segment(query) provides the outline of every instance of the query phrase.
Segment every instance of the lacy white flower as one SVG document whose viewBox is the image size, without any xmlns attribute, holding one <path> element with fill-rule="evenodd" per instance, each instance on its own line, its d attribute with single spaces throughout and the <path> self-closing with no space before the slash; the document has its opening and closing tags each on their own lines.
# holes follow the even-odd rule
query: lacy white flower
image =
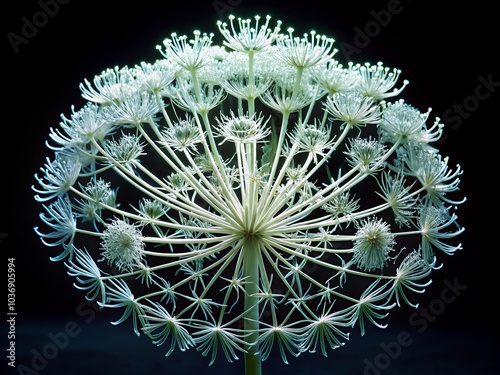
<svg viewBox="0 0 500 375">
<path fill-rule="evenodd" d="M 108 225 L 106 230 L 102 233 L 102 257 L 119 270 L 124 271 L 131 271 L 138 266 L 143 256 L 144 244 L 141 233 L 134 225 L 130 224 L 123 220 L 115 219 Z"/>
<path fill-rule="evenodd" d="M 434 266 L 434 262 L 428 264 L 422 257 L 419 251 L 415 250 L 408 254 L 399 265 L 396 274 L 397 276 L 394 280 L 394 286 L 390 292 L 394 295 L 398 306 L 402 305 L 400 299 L 410 306 L 417 308 L 419 304 L 412 304 L 408 299 L 404 291 L 404 288 L 416 293 L 422 293 L 426 290 L 424 288 L 431 284 L 431 280 L 421 283 L 416 282 L 428 277 Z"/>
<path fill-rule="evenodd" d="M 71 106 L 71 112 L 49 133 L 51 155 L 35 177 L 35 200 L 40 203 L 40 226 L 34 229 L 45 246 L 58 252 L 50 259 L 64 262 L 77 287 L 103 308 L 122 309 L 114 325 L 131 319 L 136 333 L 148 336 L 156 345 L 166 345 L 166 354 L 195 348 L 212 363 L 221 358 L 231 362 L 244 357 L 246 375 L 261 374 L 262 361 L 278 353 L 286 364 L 289 357 L 309 352 L 327 352 L 348 343 L 350 331 L 365 333 L 367 323 L 384 328 L 390 311 L 403 304 L 416 307 L 438 260 L 462 248 L 457 237 L 465 230 L 458 224 L 456 211 L 464 200 L 459 191 L 461 168 L 449 169 L 451 157 L 441 155 L 434 144 L 442 135 L 444 125 L 437 118 L 429 124 L 430 110 L 422 112 L 399 97 L 408 82 L 398 82 L 402 71 L 379 64 L 342 63 L 335 59 L 334 39 L 311 31 L 298 38 L 292 28 L 282 35 L 280 20 L 272 26 L 271 18 L 249 20 L 233 17 L 217 25 L 222 37 L 196 30 L 192 36 L 173 34 L 164 41 L 158 61 L 108 69 L 79 85 L 85 104 L 79 109 Z"/>
<path fill-rule="evenodd" d="M 314 30 L 300 38 L 293 36 L 294 28 L 288 28 L 288 34 L 284 35 L 277 39 L 278 48 L 276 52 L 276 57 L 289 65 L 299 69 L 299 70 L 310 67 L 329 61 L 337 51 L 332 47 L 335 39 L 317 34 Z"/>
<path fill-rule="evenodd" d="M 342 121 L 345 125 L 354 126 L 369 124 L 375 124 L 380 122 L 380 111 L 378 106 L 376 106 L 372 98 L 364 95 L 357 91 L 347 91 L 349 92 L 336 93 L 328 97 L 325 106 L 326 111 L 335 119 Z"/>
<path fill-rule="evenodd" d="M 421 113 L 416 109 L 400 100 L 394 103 L 388 103 L 386 110 L 384 112 L 380 127 L 380 131 L 386 136 L 388 141 L 400 140 L 404 142 L 418 142 L 424 145 L 438 140 L 441 136 L 443 125 L 437 120 L 430 129 L 427 129 L 425 124 L 430 114 L 430 109 L 425 113 Z"/>
<path fill-rule="evenodd" d="M 263 117 L 256 117 L 255 114 L 251 117 L 242 115 L 237 117 L 231 113 L 231 117 L 222 115 L 220 120 L 218 120 L 218 132 L 220 137 L 225 141 L 227 140 L 236 144 L 245 144 L 249 143 L 260 142 L 268 136 L 270 132 L 270 129 L 265 127 L 267 122 L 263 123 Z"/>
<path fill-rule="evenodd" d="M 40 218 L 45 224 L 53 229 L 53 231 L 49 233 L 41 233 L 36 226 L 35 231 L 45 246 L 63 246 L 64 250 L 60 257 L 52 258 L 55 260 L 63 259 L 70 255 L 72 250 L 72 245 L 77 229 L 77 221 L 71 207 L 71 205 L 67 197 L 59 197 L 56 201 L 52 202 L 49 206 L 43 205 L 45 212 L 40 213 Z"/>
<path fill-rule="evenodd" d="M 227 23 L 220 21 L 217 24 L 221 33 L 224 38 L 223 44 L 233 50 L 248 53 L 253 53 L 262 50 L 272 44 L 279 34 L 281 21 L 277 21 L 277 24 L 273 30 L 268 28 L 271 17 L 266 15 L 265 23 L 259 26 L 260 16 L 255 16 L 255 27 L 252 27 L 251 20 L 247 19 L 238 18 L 239 31 L 236 30 L 234 24 L 235 16 L 230 14 L 229 19 L 231 26 L 231 31 L 227 27 Z"/>
<path fill-rule="evenodd" d="M 393 234 L 391 233 L 389 225 L 380 219 L 372 219 L 363 220 L 358 224 L 357 237 L 354 242 L 353 255 L 351 262 L 357 265 L 361 269 L 368 271 L 375 269 L 380 269 L 384 267 L 389 259 L 389 254 L 392 250 L 395 243 Z"/>
<path fill-rule="evenodd" d="M 91 102 L 107 105 L 114 103 L 118 103 L 125 97 L 123 96 L 136 89 L 133 84 L 132 86 L 133 77 L 130 70 L 126 67 L 122 68 L 118 67 L 114 67 L 113 69 L 105 69 L 100 75 L 96 75 L 93 80 L 93 84 L 86 79 L 80 85 L 80 89 L 83 97 Z"/>
<path fill-rule="evenodd" d="M 161 47 L 157 47 L 167 59 L 172 59 L 181 67 L 190 72 L 200 68 L 207 63 L 206 57 L 208 54 L 213 35 L 202 34 L 197 29 L 194 33 L 194 40 L 188 40 L 188 37 L 184 35 L 179 36 L 175 33 L 171 33 L 171 38 L 166 38 L 163 43 L 166 50 L 161 50 Z"/>
<path fill-rule="evenodd" d="M 358 69 L 360 73 L 360 79 L 358 83 L 358 89 L 363 95 L 371 97 L 376 100 L 380 100 L 399 95 L 410 81 L 404 79 L 402 86 L 398 89 L 394 88 L 398 80 L 401 73 L 400 69 L 395 68 L 391 70 L 389 67 L 384 67 L 382 62 L 378 62 L 375 66 L 368 63 L 363 64 L 365 65 L 358 65 Z"/>
</svg>

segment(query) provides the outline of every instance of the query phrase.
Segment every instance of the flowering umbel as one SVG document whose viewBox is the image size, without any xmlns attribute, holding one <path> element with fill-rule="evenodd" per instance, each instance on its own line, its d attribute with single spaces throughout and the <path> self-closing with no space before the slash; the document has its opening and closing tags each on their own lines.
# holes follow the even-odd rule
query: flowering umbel
<svg viewBox="0 0 500 375">
<path fill-rule="evenodd" d="M 215 35 L 196 31 L 192 37 L 173 34 L 159 47 L 162 57 L 155 62 L 109 69 L 79 85 L 86 104 L 63 117 L 59 127 L 51 130 L 48 146 L 54 152 L 36 176 L 35 199 L 44 207 L 40 217 L 44 227 L 35 229 L 45 246 L 61 248 L 51 259 L 64 262 L 77 287 L 102 307 L 124 309 L 116 324 L 131 318 L 136 333 L 148 335 L 155 344 L 167 346 L 166 352 L 196 348 L 213 362 L 221 354 L 230 362 L 244 356 L 247 375 L 260 374 L 261 362 L 275 351 L 284 359 L 320 349 L 323 354 L 346 343 L 354 326 L 364 335 L 366 323 L 384 327 L 383 320 L 392 308 L 402 305 L 418 306 L 410 294 L 423 292 L 439 257 L 452 254 L 462 246 L 454 240 L 464 229 L 458 225 L 455 210 L 465 199 L 457 197 L 461 167 L 451 168 L 448 159 L 430 144 L 440 139 L 444 128 L 439 119 L 428 124 L 430 110 L 422 112 L 398 97 L 408 82 L 397 83 L 401 72 L 378 64 L 343 64 L 335 59 L 334 39 L 312 32 L 298 37 L 291 27 L 281 34 L 281 21 L 272 26 L 270 17 L 250 19 L 229 18 L 229 24 L 218 22 L 223 44 L 215 45 Z"/>
</svg>

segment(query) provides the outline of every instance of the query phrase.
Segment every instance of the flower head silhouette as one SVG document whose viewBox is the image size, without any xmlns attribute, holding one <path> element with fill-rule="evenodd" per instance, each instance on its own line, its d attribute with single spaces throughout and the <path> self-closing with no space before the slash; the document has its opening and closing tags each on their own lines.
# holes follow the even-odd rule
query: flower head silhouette
<svg viewBox="0 0 500 375">
<path fill-rule="evenodd" d="M 131 318 L 136 333 L 148 335 L 155 344 L 167 346 L 166 352 L 196 348 L 213 362 L 221 355 L 230 362 L 244 356 L 247 375 L 261 373 L 261 362 L 276 350 L 284 361 L 306 352 L 327 352 L 345 344 L 354 325 L 364 334 L 367 323 L 384 328 L 384 319 L 394 307 L 406 304 L 415 307 L 411 293 L 423 293 L 438 257 L 462 249 L 454 240 L 464 229 L 457 224 L 456 207 L 465 200 L 457 196 L 461 167 L 454 169 L 432 144 L 441 137 L 443 126 L 438 119 L 428 125 L 429 110 L 423 113 L 398 97 L 409 82 L 397 83 L 401 72 L 378 64 L 342 64 L 335 59 L 334 39 L 311 32 L 298 37 L 292 28 L 281 34 L 281 21 L 272 26 L 271 18 L 237 19 L 231 15 L 229 24 L 218 22 L 223 45 L 215 45 L 215 35 L 195 31 L 192 37 L 173 34 L 158 48 L 163 58 L 155 62 L 109 69 L 79 85 L 86 103 L 80 110 L 72 107 L 69 117 L 63 116 L 59 127 L 51 129 L 49 147 L 54 153 L 36 175 L 35 198 L 44 207 L 40 216 L 44 228 L 35 228 L 44 245 L 62 249 L 52 260 L 64 261 L 78 288 L 102 307 L 124 310 L 116 325 Z"/>
</svg>

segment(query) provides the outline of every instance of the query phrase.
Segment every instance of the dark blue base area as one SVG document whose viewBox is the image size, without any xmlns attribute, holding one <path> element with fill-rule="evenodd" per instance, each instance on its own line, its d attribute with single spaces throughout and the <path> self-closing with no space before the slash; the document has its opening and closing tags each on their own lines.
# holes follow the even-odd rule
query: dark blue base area
<svg viewBox="0 0 500 375">
<path fill-rule="evenodd" d="M 157 347 L 144 335 L 137 337 L 128 321 L 116 327 L 109 323 L 113 318 L 101 313 L 95 315 L 54 318 L 30 318 L 17 315 L 16 320 L 16 370 L 2 364 L 9 374 L 38 375 L 76 375 L 91 374 L 134 375 L 149 374 L 153 375 L 190 374 L 244 375 L 243 356 L 233 363 L 227 363 L 222 356 L 209 368 L 209 358 L 204 357 L 195 349 L 185 352 L 176 351 L 166 358 L 167 345 Z M 491 330 L 481 329 L 469 330 L 465 327 L 443 327 L 430 324 L 424 329 L 408 324 L 391 325 L 385 329 L 370 328 L 363 338 L 355 329 L 346 345 L 335 350 L 329 350 L 326 359 L 320 352 L 313 354 L 305 353 L 297 358 L 289 358 L 289 365 L 284 364 L 277 352 L 263 363 L 263 375 L 430 375 L 499 375 L 498 354 L 498 345 Z"/>
</svg>

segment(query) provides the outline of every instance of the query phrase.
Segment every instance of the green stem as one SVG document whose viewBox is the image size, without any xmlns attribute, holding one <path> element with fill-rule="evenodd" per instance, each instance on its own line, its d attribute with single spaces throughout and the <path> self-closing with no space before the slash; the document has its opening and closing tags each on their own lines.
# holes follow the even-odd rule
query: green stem
<svg viewBox="0 0 500 375">
<path fill-rule="evenodd" d="M 246 343 L 245 364 L 245 375 L 261 375 L 261 356 L 257 353 L 258 348 L 255 344 L 259 336 L 259 306 L 256 295 L 259 291 L 259 269 L 258 254 L 259 248 L 255 240 L 249 237 L 244 246 L 244 257 L 243 266 L 244 274 L 247 278 L 247 282 L 245 285 L 245 292 L 244 307 L 245 313 L 244 328 L 249 334 L 245 339 Z"/>
</svg>

